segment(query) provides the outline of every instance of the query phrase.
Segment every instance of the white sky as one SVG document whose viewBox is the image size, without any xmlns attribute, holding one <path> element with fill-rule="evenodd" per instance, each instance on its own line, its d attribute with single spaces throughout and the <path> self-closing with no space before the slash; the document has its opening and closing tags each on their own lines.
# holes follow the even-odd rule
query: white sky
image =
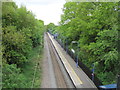
<svg viewBox="0 0 120 90">
<path fill-rule="evenodd" d="M 31 11 L 35 14 L 37 19 L 43 20 L 45 24 L 46 25 L 52 22 L 53 23 L 57 25 L 58 25 L 59 20 L 60 22 L 60 17 L 62 13 L 62 9 L 64 4 L 65 4 L 66 1 L 64 0 L 14 0 L 18 6 L 25 5 L 27 9 Z"/>
</svg>

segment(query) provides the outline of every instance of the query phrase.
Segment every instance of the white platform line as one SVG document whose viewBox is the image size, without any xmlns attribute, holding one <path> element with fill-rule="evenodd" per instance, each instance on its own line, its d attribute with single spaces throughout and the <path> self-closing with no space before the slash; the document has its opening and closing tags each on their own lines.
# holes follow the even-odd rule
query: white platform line
<svg viewBox="0 0 120 90">
<path fill-rule="evenodd" d="M 76 87 L 82 84 L 83 84 L 83 83 L 77 75 L 71 66 L 68 62 L 67 60 L 60 50 L 55 43 L 55 42 L 50 34 L 48 33 L 49 36 L 51 40 L 59 55 L 67 71 L 70 76 L 70 78 L 71 78 L 73 82 Z"/>
</svg>

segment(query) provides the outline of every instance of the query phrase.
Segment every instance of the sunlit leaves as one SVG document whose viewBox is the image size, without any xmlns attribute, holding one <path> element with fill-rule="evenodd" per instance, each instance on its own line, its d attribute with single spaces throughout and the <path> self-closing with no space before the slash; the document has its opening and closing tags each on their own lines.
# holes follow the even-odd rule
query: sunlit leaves
<svg viewBox="0 0 120 90">
<path fill-rule="evenodd" d="M 69 41 L 68 45 L 71 45 L 71 42 L 74 41 L 78 41 L 79 43 L 80 49 L 79 53 L 80 59 L 81 60 L 90 68 L 92 63 L 97 63 L 95 67 L 97 69 L 95 72 L 98 76 L 98 77 L 102 79 L 110 73 L 103 73 L 106 72 L 110 72 L 111 75 L 115 74 L 116 76 L 119 72 L 120 62 L 117 57 L 118 55 L 117 49 L 118 33 L 118 13 L 117 9 L 118 3 L 112 2 L 71 2 L 67 2 L 64 6 L 63 11 L 65 13 L 61 16 L 61 20 L 59 30 L 60 34 L 64 36 L 65 37 L 69 38 L 68 41 Z M 108 81 L 113 82 L 114 80 L 113 81 L 106 79 L 101 81 L 103 81 L 103 83 L 107 83 Z M 119 63 L 116 65 L 117 61 Z M 100 77 L 103 76 L 103 78 Z"/>
<path fill-rule="evenodd" d="M 2 66 L 4 66 L 4 67 L 2 71 L 3 75 L 2 78 L 3 76 L 2 81 L 3 81 L 2 86 L 5 88 L 21 88 L 19 87 L 24 88 L 22 87 L 26 88 L 27 87 L 27 83 L 25 82 L 25 78 L 26 79 L 24 75 L 20 74 L 21 70 L 20 72 L 20 68 L 16 68 L 18 67 L 14 64 L 11 65 L 7 64 L 6 64 Z"/>
<path fill-rule="evenodd" d="M 21 73 L 21 68 L 26 65 L 26 63 L 30 62 L 28 58 L 31 56 L 31 51 L 36 47 L 43 43 L 41 39 L 43 39 L 44 26 L 44 22 L 41 20 L 37 20 L 33 14 L 32 12 L 28 11 L 27 10 L 24 6 L 21 6 L 19 9 L 14 2 L 4 2 L 2 5 L 3 9 L 2 7 L 2 58 L 4 66 L 3 67 L 3 87 L 6 88 L 11 88 L 26 87 L 25 78 Z M 17 68 L 19 67 L 20 69 Z"/>
</svg>

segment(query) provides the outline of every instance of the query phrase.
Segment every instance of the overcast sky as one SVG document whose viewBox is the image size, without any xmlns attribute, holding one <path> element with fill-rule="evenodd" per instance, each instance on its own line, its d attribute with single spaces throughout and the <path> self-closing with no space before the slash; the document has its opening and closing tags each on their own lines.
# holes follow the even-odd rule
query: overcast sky
<svg viewBox="0 0 120 90">
<path fill-rule="evenodd" d="M 25 5 L 27 9 L 31 11 L 35 14 L 37 19 L 40 19 L 44 21 L 45 25 L 46 25 L 52 22 L 53 23 L 57 25 L 58 25 L 58 23 L 60 20 L 60 15 L 62 14 L 62 10 L 63 6 L 64 5 L 66 1 L 64 0 L 14 0 L 18 6 Z"/>
</svg>

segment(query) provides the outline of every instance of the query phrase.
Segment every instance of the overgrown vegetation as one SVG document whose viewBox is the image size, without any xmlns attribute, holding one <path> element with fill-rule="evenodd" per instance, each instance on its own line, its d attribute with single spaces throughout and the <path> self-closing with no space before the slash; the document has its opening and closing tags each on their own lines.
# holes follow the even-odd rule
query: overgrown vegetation
<svg viewBox="0 0 120 90">
<path fill-rule="evenodd" d="M 104 84 L 111 84 L 116 82 L 116 77 L 120 72 L 119 68 L 120 66 L 120 61 L 118 58 L 117 44 L 118 38 L 118 3 L 116 2 L 68 2 L 64 5 L 63 12 L 64 13 L 61 17 L 60 25 L 58 26 L 57 26 L 52 23 L 46 26 L 46 29 L 53 33 L 53 34 L 57 33 L 58 34 L 58 38 L 61 39 L 65 46 L 67 44 L 69 49 L 73 48 L 77 51 L 77 46 L 78 45 L 70 43 L 73 41 L 77 41 L 80 48 L 79 51 L 79 59 L 87 66 L 91 69 L 93 64 L 95 65 L 95 73 L 102 82 Z M 18 6 L 13 2 L 3 2 L 2 5 L 2 55 L 3 69 L 2 67 L 3 73 L 3 88 L 27 88 L 36 87 L 38 88 L 40 86 L 41 80 L 40 82 L 41 69 L 37 63 L 39 62 L 39 58 L 41 57 L 40 53 L 42 49 L 42 41 L 44 29 L 44 22 L 40 20 L 35 19 L 35 17 L 33 13 L 29 11 L 23 6 L 22 5 L 19 9 Z M 40 71 L 36 73 L 35 81 L 34 79 L 34 85 L 32 84 L 33 82 L 34 73 L 35 67 L 37 64 L 37 70 L 39 70 Z"/>
<path fill-rule="evenodd" d="M 118 58 L 117 44 L 118 38 L 118 3 L 116 2 L 72 2 L 67 2 L 64 6 L 63 10 L 64 14 L 62 16 L 61 14 L 61 19 L 59 27 L 56 28 L 56 32 L 59 33 L 59 37 L 63 42 L 66 43 L 70 49 L 71 47 L 75 49 L 77 48 L 77 45 L 75 43 L 72 47 L 72 41 L 77 41 L 79 44 L 80 49 L 79 53 L 79 57 L 82 62 L 91 69 L 93 64 L 95 65 L 95 73 L 102 82 L 103 84 L 107 84 L 116 83 L 116 77 L 119 72 L 120 74 L 120 61 Z"/>
<path fill-rule="evenodd" d="M 41 56 L 40 53 L 42 49 L 43 41 L 42 43 L 44 28 L 44 22 L 40 20 L 35 19 L 35 18 L 34 14 L 26 9 L 26 7 L 22 6 L 19 9 L 18 6 L 13 2 L 3 2 L 2 5 L 2 58 L 3 66 L 2 70 L 3 74 L 3 88 L 31 88 L 33 77 L 35 67 L 34 69 L 34 67 L 39 60 L 40 56 Z M 38 73 L 36 73 L 37 77 L 39 75 L 38 79 L 40 80 L 40 77 L 41 69 L 39 68 L 40 73 Z M 36 87 L 41 86 L 36 84 L 38 84 L 39 83 L 37 83 L 33 86 Z M 38 82 L 40 82 L 39 80 Z M 35 57 L 37 58 L 34 58 Z"/>
</svg>

